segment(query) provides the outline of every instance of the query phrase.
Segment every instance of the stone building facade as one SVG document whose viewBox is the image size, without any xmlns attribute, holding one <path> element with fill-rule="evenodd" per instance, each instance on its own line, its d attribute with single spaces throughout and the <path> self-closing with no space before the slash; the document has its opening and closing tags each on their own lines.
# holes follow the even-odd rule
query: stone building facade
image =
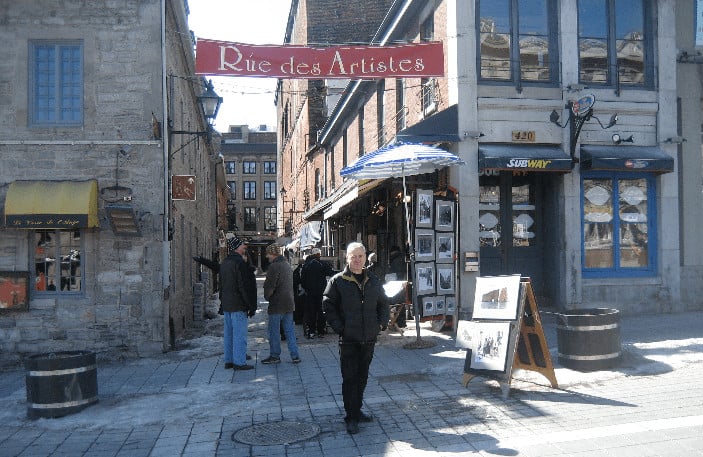
<svg viewBox="0 0 703 457">
<path fill-rule="evenodd" d="M 225 166 L 225 177 L 229 190 L 227 205 L 227 231 L 247 241 L 249 246 L 248 252 L 261 274 L 268 264 L 265 254 L 266 246 L 277 241 L 278 222 L 277 203 L 279 192 L 277 177 L 278 162 L 277 157 L 277 135 L 275 131 L 268 131 L 265 125 L 259 126 L 257 131 L 246 125 L 234 125 L 229 127 L 229 131 L 222 134 L 221 151 Z"/>
<path fill-rule="evenodd" d="M 187 2 L 175 0 L 119 1 L 107 3 L 35 0 L 4 5 L 3 14 L 0 87 L 0 197 L 2 224 L 0 231 L 0 278 L 12 277 L 21 300 L 0 302 L 0 354 L 3 361 L 16 361 L 31 353 L 90 350 L 106 357 L 146 355 L 169 350 L 182 332 L 202 319 L 202 307 L 194 307 L 194 290 L 210 289 L 211 278 L 191 257 L 218 250 L 217 167 L 223 167 L 215 151 L 216 137 L 211 131 L 196 98 L 205 91 L 207 82 L 194 76 L 194 43 L 187 24 Z"/>
</svg>

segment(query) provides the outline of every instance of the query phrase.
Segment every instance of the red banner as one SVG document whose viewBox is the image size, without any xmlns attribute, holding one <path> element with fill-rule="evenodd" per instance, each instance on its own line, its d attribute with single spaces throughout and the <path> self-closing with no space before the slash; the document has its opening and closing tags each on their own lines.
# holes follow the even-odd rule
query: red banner
<svg viewBox="0 0 703 457">
<path fill-rule="evenodd" d="M 253 45 L 202 39 L 198 39 L 196 51 L 196 75 L 223 75 L 234 76 L 308 79 L 327 79 L 331 78 L 354 79 L 419 77 L 444 76 L 443 46 L 441 42 L 423 42 L 386 46 L 360 46 L 354 45 L 317 48 L 302 46 Z"/>
</svg>

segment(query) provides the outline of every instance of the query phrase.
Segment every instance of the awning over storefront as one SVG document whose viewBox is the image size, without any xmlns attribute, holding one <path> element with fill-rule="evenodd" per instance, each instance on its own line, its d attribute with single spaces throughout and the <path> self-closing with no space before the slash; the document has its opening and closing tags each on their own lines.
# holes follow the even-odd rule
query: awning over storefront
<svg viewBox="0 0 703 457">
<path fill-rule="evenodd" d="M 570 172 L 572 168 L 572 160 L 559 146 L 545 145 L 513 145 L 491 144 L 479 144 L 479 171 L 488 170 L 527 171 L 560 172 Z"/>
<path fill-rule="evenodd" d="M 587 146 L 583 145 L 580 149 L 580 163 L 582 169 L 587 170 L 630 171 L 641 171 L 657 173 L 667 173 L 674 171 L 674 159 L 658 147 L 651 146 L 647 147 L 623 146 Z"/>
<path fill-rule="evenodd" d="M 396 140 L 400 142 L 411 143 L 428 143 L 457 142 L 461 141 L 458 130 L 458 105 L 452 105 L 452 106 L 429 117 L 397 133 Z"/>
<path fill-rule="evenodd" d="M 352 179 L 345 181 L 345 183 L 350 185 L 344 187 L 340 193 L 335 192 L 333 201 L 324 212 L 324 221 L 335 215 L 343 208 L 353 202 L 358 198 L 364 195 L 384 182 L 386 179 L 368 180 L 357 181 Z"/>
<path fill-rule="evenodd" d="M 98 191 L 97 180 L 83 181 L 16 181 L 10 184 L 6 195 L 5 206 L 5 224 L 6 228 L 27 229 L 52 229 L 93 228 L 99 226 L 97 211 L 97 201 Z"/>
</svg>

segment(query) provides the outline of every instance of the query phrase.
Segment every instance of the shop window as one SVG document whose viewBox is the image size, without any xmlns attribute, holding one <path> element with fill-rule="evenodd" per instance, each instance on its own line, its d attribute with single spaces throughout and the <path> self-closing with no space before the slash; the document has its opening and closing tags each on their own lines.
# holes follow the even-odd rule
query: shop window
<svg viewBox="0 0 703 457">
<path fill-rule="evenodd" d="M 38 293 L 64 294 L 82 292 L 84 278 L 82 266 L 85 261 L 83 254 L 81 231 L 65 230 L 38 230 L 33 233 L 32 242 L 34 253 L 33 290 Z"/>
<path fill-rule="evenodd" d="M 655 178 L 652 174 L 637 175 L 618 173 L 595 172 L 584 175 L 582 179 L 582 264 L 584 277 L 603 277 L 650 276 L 656 273 L 656 201 Z"/>
<path fill-rule="evenodd" d="M 623 86 L 651 86 L 653 78 L 651 32 L 648 17 L 648 5 L 652 3 L 641 0 L 578 0 L 578 9 L 579 81 L 588 85 Z"/>
<path fill-rule="evenodd" d="M 30 43 L 29 81 L 30 85 L 29 115 L 30 123 L 34 126 L 81 126 L 83 121 L 83 47 L 81 43 L 69 42 L 51 42 L 40 41 Z"/>
<path fill-rule="evenodd" d="M 519 86 L 524 82 L 556 84 L 558 76 L 557 38 L 558 34 L 558 6 L 556 0 L 479 0 L 478 7 L 477 29 L 479 34 L 478 45 L 478 55 L 480 71 L 480 78 L 484 81 L 510 82 Z"/>
</svg>

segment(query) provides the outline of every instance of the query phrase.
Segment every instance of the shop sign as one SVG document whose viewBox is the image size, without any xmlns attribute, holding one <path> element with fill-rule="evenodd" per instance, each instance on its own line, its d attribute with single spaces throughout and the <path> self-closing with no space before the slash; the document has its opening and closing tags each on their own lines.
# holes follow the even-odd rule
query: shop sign
<svg viewBox="0 0 703 457">
<path fill-rule="evenodd" d="M 288 45 L 254 45 L 203 39 L 198 39 L 196 51 L 196 74 L 253 77 L 265 77 L 289 79 L 333 79 L 400 78 L 444 76 L 444 63 L 443 44 L 439 42 L 419 42 L 389 46 L 351 45 L 333 46 L 322 48 Z"/>
</svg>

